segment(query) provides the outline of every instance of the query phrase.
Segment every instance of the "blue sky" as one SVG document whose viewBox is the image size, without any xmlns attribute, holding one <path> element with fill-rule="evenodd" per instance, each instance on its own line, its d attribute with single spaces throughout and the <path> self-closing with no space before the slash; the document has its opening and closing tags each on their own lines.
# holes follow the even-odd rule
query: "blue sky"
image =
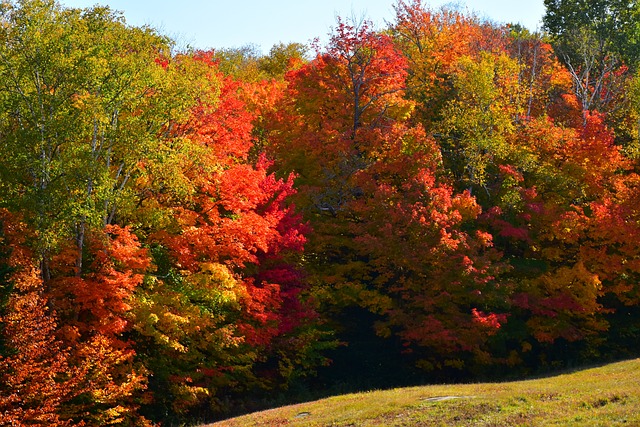
<svg viewBox="0 0 640 427">
<path fill-rule="evenodd" d="M 392 21 L 394 17 L 393 6 L 395 0 L 213 0 L 206 1 L 190 0 L 172 1 L 168 0 L 59 0 L 62 5 L 70 7 L 88 7 L 98 3 L 123 12 L 129 25 L 149 25 L 178 41 L 179 47 L 190 46 L 203 49 L 227 47 L 239 47 L 249 44 L 255 45 L 265 53 L 275 44 L 293 42 L 307 43 L 315 37 L 325 40 L 336 20 L 336 16 L 360 18 L 364 15 L 381 29 L 386 21 Z M 455 2 L 464 10 L 475 12 L 481 17 L 502 23 L 509 22 L 522 24 L 532 30 L 539 29 L 544 11 L 543 0 L 530 0 L 523 2 L 512 0 L 463 0 Z M 424 4 L 437 8 L 443 4 L 452 4 L 447 0 L 425 0 Z"/>
</svg>

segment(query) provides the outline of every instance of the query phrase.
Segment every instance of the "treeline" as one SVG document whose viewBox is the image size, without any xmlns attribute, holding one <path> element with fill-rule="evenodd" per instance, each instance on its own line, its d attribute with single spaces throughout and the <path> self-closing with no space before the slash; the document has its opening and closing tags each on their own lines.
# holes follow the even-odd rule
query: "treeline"
<svg viewBox="0 0 640 427">
<path fill-rule="evenodd" d="M 68 9 L 51 0 L 21 0 L 0 5 L 0 425 L 172 425 L 210 420 L 285 391 L 330 387 L 332 380 L 361 380 L 382 386 L 405 374 L 430 379 L 461 379 L 507 372 L 527 373 L 606 358 L 638 355 L 640 343 L 640 185 L 638 147 L 640 141 L 639 6 L 635 2 L 546 0 L 545 34 L 532 33 L 519 26 L 496 25 L 452 9 L 432 10 L 419 0 L 396 2 L 394 22 L 377 31 L 368 22 L 338 21 L 326 46 L 277 45 L 265 56 L 249 48 L 177 52 L 171 40 L 148 28 L 133 27 L 109 8 Z"/>
</svg>

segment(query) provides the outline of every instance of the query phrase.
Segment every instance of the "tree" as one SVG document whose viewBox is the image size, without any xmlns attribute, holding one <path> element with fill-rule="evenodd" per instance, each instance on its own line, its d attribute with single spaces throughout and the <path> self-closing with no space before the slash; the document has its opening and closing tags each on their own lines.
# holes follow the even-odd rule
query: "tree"
<svg viewBox="0 0 640 427">
<path fill-rule="evenodd" d="M 612 54 L 634 69 L 639 47 L 637 36 L 637 18 L 640 11 L 638 3 L 634 0 L 545 0 L 546 13 L 543 19 L 545 28 L 553 38 L 560 53 L 560 58 L 568 62 L 578 62 L 584 59 L 580 57 L 581 47 L 573 37 L 585 30 L 590 33 L 600 60 Z"/>
<path fill-rule="evenodd" d="M 259 59 L 259 68 L 270 77 L 282 79 L 286 73 L 292 67 L 298 66 L 306 61 L 306 55 L 309 47 L 299 43 L 292 43 L 286 44 L 280 43 L 273 46 L 267 56 L 264 56 Z"/>
<path fill-rule="evenodd" d="M 548 118 L 543 117 L 525 122 L 518 132 L 517 140 L 520 148 L 520 161 L 500 167 L 504 194 L 501 203 L 485 212 L 482 219 L 495 237 L 496 248 L 501 248 L 512 269 L 500 279 L 511 285 L 512 292 L 509 302 L 511 316 L 503 340 L 502 350 L 512 363 L 521 363 L 523 358 L 531 363 L 564 363 L 570 358 L 584 357 L 579 351 L 596 351 L 609 325 L 606 314 L 612 307 L 604 304 L 604 295 L 612 292 L 603 279 L 611 274 L 604 263 L 603 243 L 595 230 L 605 224 L 599 220 L 606 216 L 609 222 L 608 229 L 615 233 L 611 225 L 628 221 L 622 211 L 615 209 L 622 216 L 615 220 L 602 205 L 613 194 L 619 194 L 619 181 L 630 165 L 614 143 L 613 134 L 605 125 L 601 116 L 592 114 L 587 117 L 587 125 L 583 128 L 580 120 L 576 130 L 556 125 Z M 596 253 L 603 258 L 603 265 L 596 262 L 587 255 Z M 626 273 L 619 274 L 614 281 L 620 280 Z M 506 348 L 512 348 L 510 357 Z"/>
<path fill-rule="evenodd" d="M 65 404 L 64 412 L 67 417 L 87 425 L 107 425 L 125 422 L 144 422 L 138 416 L 136 398 L 146 386 L 146 370 L 134 363 L 135 351 L 123 335 L 131 330 L 133 324 L 132 311 L 134 292 L 141 285 L 144 275 L 150 268 L 150 258 L 130 229 L 109 225 L 99 234 L 94 232 L 87 236 L 87 246 L 86 251 L 91 262 L 86 262 L 82 276 L 74 275 L 77 246 L 71 245 L 51 259 L 52 278 L 50 282 L 51 290 L 48 294 L 52 306 L 56 307 L 60 321 L 57 334 L 69 352 L 69 361 L 83 370 L 84 376 L 78 380 L 83 392 Z"/>
<path fill-rule="evenodd" d="M 453 8 L 445 7 L 436 11 L 429 8 L 420 0 L 414 0 L 409 2 L 399 1 L 394 5 L 396 16 L 390 30 L 395 43 L 408 61 L 407 93 L 409 98 L 416 102 L 416 117 L 430 133 L 432 123 L 441 119 L 443 103 L 451 97 L 452 83 L 450 78 L 457 62 L 463 56 L 474 58 L 480 52 L 484 50 L 491 52 L 501 49 L 505 41 L 501 29 L 480 23 L 474 16 L 468 16 Z"/>
<path fill-rule="evenodd" d="M 316 186 L 316 190 L 304 192 L 309 199 L 299 202 L 300 207 L 331 215 L 337 214 L 357 189 L 349 188 L 349 181 L 357 171 L 364 168 L 375 159 L 377 147 L 371 140 L 387 123 L 408 113 L 412 104 L 402 99 L 406 62 L 394 47 L 390 38 L 372 31 L 368 22 L 357 25 L 340 21 L 325 53 L 319 51 L 315 61 L 291 73 L 288 77 L 292 83 L 287 97 L 290 103 L 279 119 L 284 123 L 292 118 L 305 117 L 299 126 L 286 126 L 283 135 L 272 142 L 278 167 L 299 173 L 298 184 Z M 297 144 L 298 138 L 305 141 L 307 154 L 291 148 L 289 144 Z M 327 97 L 327 92 L 331 93 L 332 97 Z"/>
<path fill-rule="evenodd" d="M 205 65 L 212 82 L 222 81 L 219 99 L 214 105 L 203 101 L 191 110 L 189 120 L 173 129 L 173 136 L 199 155 L 182 159 L 177 167 L 185 188 L 183 198 L 165 183 L 165 172 L 150 165 L 148 179 L 138 183 L 154 194 L 141 202 L 141 210 L 170 212 L 163 222 L 147 231 L 158 271 L 137 290 L 135 333 L 138 353 L 152 373 L 150 388 L 155 400 L 143 409 L 150 417 L 185 421 L 188 417 L 210 418 L 214 414 L 229 411 L 233 402 L 242 401 L 242 393 L 285 386 L 290 379 L 312 368 L 313 363 L 300 357 L 323 345 L 312 324 L 314 310 L 300 299 L 305 285 L 295 264 L 304 246 L 306 228 L 289 201 L 294 192 L 292 175 L 281 180 L 269 171 L 271 163 L 254 145 L 253 124 L 256 114 L 244 103 L 254 90 L 249 85 L 222 74 L 212 52 L 195 52 L 194 59 Z"/>
<path fill-rule="evenodd" d="M 2 27 L 0 57 L 2 128 L 5 142 L 2 146 L 2 170 L 6 171 L 7 193 L 2 205 L 24 212 L 25 218 L 37 231 L 35 244 L 42 263 L 41 271 L 47 287 L 50 276 L 48 261 L 72 237 L 77 247 L 76 274 L 82 274 L 85 238 L 91 228 L 101 228 L 116 221 L 116 215 L 122 215 L 132 182 L 140 172 L 141 162 L 167 150 L 163 134 L 193 100 L 192 96 L 198 89 L 197 81 L 190 82 L 193 86 L 177 84 L 180 76 L 179 64 L 166 68 L 159 59 L 169 54 L 170 46 L 167 40 L 148 29 L 128 27 L 120 15 L 102 7 L 83 10 L 62 8 L 52 0 L 25 0 L 14 4 L 5 2 L 1 9 Z"/>
<path fill-rule="evenodd" d="M 637 59 L 640 48 L 638 37 L 638 18 L 640 14 L 640 5 L 634 0 L 545 0 L 546 12 L 543 20 L 545 29 L 549 32 L 556 53 L 568 68 L 572 76 L 576 95 L 580 101 L 584 113 L 593 110 L 603 113 L 611 113 L 622 105 L 621 99 L 624 99 L 625 82 L 629 75 L 627 68 L 633 72 L 637 66 Z"/>
<path fill-rule="evenodd" d="M 474 191 L 480 197 L 489 192 L 492 170 L 506 158 L 513 149 L 509 144 L 519 119 L 524 113 L 522 87 L 519 83 L 519 70 L 516 62 L 505 54 L 497 55 L 483 52 L 476 60 L 465 56 L 460 58 L 452 72 L 453 97 L 443 107 L 443 120 L 435 125 L 440 138 L 447 169 L 453 172 L 455 181 Z"/>
<path fill-rule="evenodd" d="M 221 72 L 226 75 L 245 81 L 259 81 L 262 77 L 262 71 L 260 68 L 260 61 L 262 56 L 258 46 L 252 44 L 248 44 L 238 48 L 226 48 L 220 49 L 214 52 L 214 57 Z"/>
<path fill-rule="evenodd" d="M 78 385 L 84 374 L 82 369 L 71 365 L 69 352 L 55 336 L 57 319 L 47 305 L 42 281 L 32 256 L 24 241 L 25 225 L 4 209 L 0 211 L 0 267 L 3 273 L 0 279 L 0 290 L 3 302 L 0 313 L 0 426 L 65 426 L 71 423 L 60 415 L 60 407 L 83 391 Z"/>
<path fill-rule="evenodd" d="M 509 42 L 507 46 L 507 53 L 518 62 L 519 74 L 519 82 L 522 86 L 522 94 L 526 99 L 526 111 L 523 118 L 533 118 L 547 115 L 553 118 L 556 123 L 562 123 L 569 127 L 576 127 L 583 117 L 574 118 L 575 112 L 571 105 L 577 104 L 573 90 L 572 77 L 555 55 L 551 45 L 543 34 L 537 33 L 532 33 L 518 25 L 510 26 Z"/>
<path fill-rule="evenodd" d="M 397 125 L 388 137 L 388 150 L 377 163 L 359 175 L 363 196 L 351 204 L 352 215 L 358 219 L 348 227 L 354 237 L 352 265 L 337 281 L 348 281 L 361 290 L 360 303 L 384 316 L 376 325 L 376 331 L 385 338 L 397 333 L 403 342 L 406 352 L 412 352 L 419 366 L 427 371 L 466 368 L 490 362 L 486 342 L 507 320 L 502 302 L 509 290 L 495 286 L 495 277 L 500 271 L 500 254 L 494 251 L 491 235 L 479 230 L 467 231 L 467 226 L 477 218 L 481 209 L 469 192 L 455 193 L 453 188 L 437 179 L 440 164 L 436 143 L 420 134 L 420 128 L 408 131 Z M 412 139 L 422 146 L 411 153 L 404 152 L 402 146 Z"/>
<path fill-rule="evenodd" d="M 382 339 L 394 337 L 403 343 L 405 350 L 413 350 L 421 367 L 431 370 L 444 363 L 460 368 L 470 361 L 487 362 L 484 344 L 506 318 L 493 312 L 501 308 L 491 283 L 496 255 L 491 251 L 491 237 L 483 233 L 467 233 L 464 227 L 482 211 L 469 192 L 456 193 L 441 177 L 442 157 L 435 141 L 427 136 L 422 126 L 412 124 L 411 113 L 415 104 L 404 97 L 408 63 L 386 35 L 374 32 L 366 23 L 359 26 L 339 22 L 325 51 L 321 51 L 313 61 L 287 75 L 288 85 L 269 148 L 276 155 L 276 166 L 297 172 L 298 200 L 313 228 L 309 238 L 307 260 L 317 294 L 335 320 L 356 306 L 373 314 L 373 319 L 362 316 L 357 320 L 371 322 L 354 328 L 374 329 Z"/>
</svg>

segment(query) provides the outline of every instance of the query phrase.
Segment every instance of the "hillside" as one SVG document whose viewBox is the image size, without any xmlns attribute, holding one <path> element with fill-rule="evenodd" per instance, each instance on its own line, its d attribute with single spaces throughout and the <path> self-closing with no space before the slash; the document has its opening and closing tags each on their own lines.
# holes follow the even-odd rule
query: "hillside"
<svg viewBox="0 0 640 427">
<path fill-rule="evenodd" d="M 208 425 L 207 427 L 296 426 L 536 426 L 544 425 L 573 426 L 636 426 L 640 425 L 640 358 L 593 368 L 580 370 L 543 378 L 516 382 L 457 385 L 436 385 L 345 395 L 261 412 Z"/>
</svg>

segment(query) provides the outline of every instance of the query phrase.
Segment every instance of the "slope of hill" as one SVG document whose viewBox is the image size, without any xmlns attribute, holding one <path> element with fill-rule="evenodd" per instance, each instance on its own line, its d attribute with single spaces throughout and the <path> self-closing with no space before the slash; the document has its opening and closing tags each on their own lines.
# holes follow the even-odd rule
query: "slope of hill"
<svg viewBox="0 0 640 427">
<path fill-rule="evenodd" d="M 640 426 L 640 358 L 593 368 L 585 369 L 543 378 L 516 382 L 455 385 L 435 385 L 346 395 L 265 411 L 211 424 L 207 427 L 292 426 L 548 426 Z"/>
</svg>

